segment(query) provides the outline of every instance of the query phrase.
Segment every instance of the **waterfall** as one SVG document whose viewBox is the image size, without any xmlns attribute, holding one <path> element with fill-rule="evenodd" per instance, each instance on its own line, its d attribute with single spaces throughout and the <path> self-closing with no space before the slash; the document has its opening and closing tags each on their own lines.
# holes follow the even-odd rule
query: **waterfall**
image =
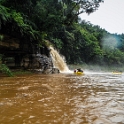
<svg viewBox="0 0 124 124">
<path fill-rule="evenodd" d="M 54 67 L 58 68 L 60 71 L 61 72 L 68 72 L 69 70 L 69 69 L 66 63 L 62 57 L 57 50 L 56 50 L 52 47 L 50 46 L 51 51 L 50 52 L 52 59 Z"/>
</svg>

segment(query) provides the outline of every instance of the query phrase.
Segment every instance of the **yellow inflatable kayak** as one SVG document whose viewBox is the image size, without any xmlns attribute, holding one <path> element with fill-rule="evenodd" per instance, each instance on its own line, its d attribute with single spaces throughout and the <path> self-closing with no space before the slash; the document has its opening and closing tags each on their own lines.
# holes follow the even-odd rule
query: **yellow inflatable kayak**
<svg viewBox="0 0 124 124">
<path fill-rule="evenodd" d="M 79 75 L 84 75 L 84 73 L 82 72 L 74 72 L 74 74 Z"/>
<path fill-rule="evenodd" d="M 84 75 L 83 70 L 80 68 L 74 70 L 74 74 L 79 75 Z"/>
</svg>

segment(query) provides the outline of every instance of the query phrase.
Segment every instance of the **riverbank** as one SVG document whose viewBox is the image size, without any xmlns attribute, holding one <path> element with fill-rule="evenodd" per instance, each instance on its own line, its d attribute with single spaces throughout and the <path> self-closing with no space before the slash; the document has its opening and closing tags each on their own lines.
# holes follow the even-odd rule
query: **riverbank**
<svg viewBox="0 0 124 124">
<path fill-rule="evenodd" d="M 17 69 L 10 69 L 11 72 L 13 76 L 12 77 L 19 75 L 29 75 L 34 73 L 32 72 L 27 70 Z M 0 78 L 5 77 L 11 77 L 5 73 L 1 72 L 0 73 Z"/>
<path fill-rule="evenodd" d="M 85 71 L 83 72 L 88 71 L 99 72 L 97 71 L 102 72 L 124 72 L 124 67 L 120 66 L 110 66 L 106 65 L 106 66 L 95 65 L 81 64 L 78 64 L 74 65 L 68 65 L 69 70 L 73 70 L 77 68 L 81 68 Z M 19 75 L 29 75 L 35 73 L 39 73 L 37 72 L 33 72 L 29 70 L 17 69 L 10 69 L 14 76 Z M 0 78 L 3 77 L 8 77 L 8 75 L 4 73 L 0 72 Z"/>
</svg>

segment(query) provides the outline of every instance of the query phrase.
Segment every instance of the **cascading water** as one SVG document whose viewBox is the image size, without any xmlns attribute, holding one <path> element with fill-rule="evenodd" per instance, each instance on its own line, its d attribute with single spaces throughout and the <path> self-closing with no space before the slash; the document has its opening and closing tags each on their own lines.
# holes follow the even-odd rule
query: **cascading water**
<svg viewBox="0 0 124 124">
<path fill-rule="evenodd" d="M 54 67 L 58 68 L 60 71 L 61 72 L 69 72 L 70 71 L 66 63 L 62 57 L 58 52 L 58 51 L 54 49 L 54 48 L 50 46 L 51 51 L 50 52 L 51 54 Z"/>
</svg>

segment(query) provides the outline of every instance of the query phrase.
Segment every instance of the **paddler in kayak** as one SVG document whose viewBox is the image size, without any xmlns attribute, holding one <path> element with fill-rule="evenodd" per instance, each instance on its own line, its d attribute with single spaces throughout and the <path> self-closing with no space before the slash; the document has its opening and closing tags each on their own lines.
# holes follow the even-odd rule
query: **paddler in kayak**
<svg viewBox="0 0 124 124">
<path fill-rule="evenodd" d="M 80 68 L 76 69 L 74 71 L 75 74 L 83 74 L 83 70 Z"/>
</svg>

